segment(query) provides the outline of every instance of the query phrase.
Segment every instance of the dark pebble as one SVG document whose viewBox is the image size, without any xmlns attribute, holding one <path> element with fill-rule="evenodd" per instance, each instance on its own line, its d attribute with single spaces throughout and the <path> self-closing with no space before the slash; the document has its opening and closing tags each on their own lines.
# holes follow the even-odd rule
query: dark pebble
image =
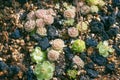
<svg viewBox="0 0 120 80">
<path fill-rule="evenodd" d="M 110 25 L 111 27 L 114 23 L 115 25 L 116 19 L 115 21 L 115 16 L 112 12 L 112 14 L 108 15 L 110 16 L 100 17 L 101 19 L 101 21 L 104 25 L 104 30 L 107 31 L 110 29 Z"/>
<path fill-rule="evenodd" d="M 33 79 L 35 76 L 32 69 L 29 67 L 26 74 L 27 74 L 27 80 L 33 80 Z"/>
<path fill-rule="evenodd" d="M 85 62 L 87 61 L 87 55 L 86 54 L 88 53 L 83 52 L 80 54 L 80 58 Z"/>
<path fill-rule="evenodd" d="M 55 71 L 56 69 L 55 73 L 55 77 L 56 75 L 58 77 L 63 75 L 64 71 L 64 69 L 59 66 L 55 66 Z"/>
<path fill-rule="evenodd" d="M 116 6 L 120 7 L 120 0 L 112 0 L 112 4 L 116 7 Z"/>
<path fill-rule="evenodd" d="M 118 56 L 120 56 L 120 49 L 117 45 L 113 45 L 113 49 L 114 48 L 116 53 L 117 53 Z"/>
<path fill-rule="evenodd" d="M 108 40 L 109 38 L 108 34 L 104 31 L 103 30 L 100 34 L 101 39 L 103 40 L 101 41 Z"/>
<path fill-rule="evenodd" d="M 73 54 L 72 50 L 68 47 L 64 47 L 64 49 L 63 49 L 66 55 L 67 54 Z"/>
<path fill-rule="evenodd" d="M 64 28 L 63 27 L 63 21 L 58 18 L 55 18 L 54 21 L 53 25 L 57 28 L 60 29 Z"/>
<path fill-rule="evenodd" d="M 86 71 L 89 76 L 89 77 L 94 78 L 98 77 L 98 73 L 99 74 L 97 71 L 90 69 L 86 69 Z"/>
<path fill-rule="evenodd" d="M 27 2 L 27 0 L 17 0 L 19 3 L 22 4 L 22 5 L 25 4 Z M 29 0 L 28 0 L 29 1 Z"/>
<path fill-rule="evenodd" d="M 96 54 L 91 55 L 91 57 L 92 61 L 100 66 L 102 66 L 106 65 L 107 61 L 108 60 L 104 57 L 100 55 L 95 53 Z"/>
<path fill-rule="evenodd" d="M 42 39 L 41 36 L 36 33 L 30 36 L 31 40 L 33 40 L 37 42 L 38 42 Z"/>
<path fill-rule="evenodd" d="M 110 38 L 115 37 L 116 37 L 119 32 L 119 29 L 117 28 L 112 28 L 108 30 L 107 33 L 108 34 Z"/>
<path fill-rule="evenodd" d="M 47 37 L 42 38 L 38 43 L 38 46 L 41 47 L 42 50 L 46 50 L 49 46 L 50 48 L 50 44 L 49 41 Z"/>
<path fill-rule="evenodd" d="M 90 47 L 91 46 L 92 47 L 96 47 L 98 43 L 97 42 L 95 39 L 91 38 L 87 38 L 85 42 L 86 42 L 86 46 Z"/>
<path fill-rule="evenodd" d="M 0 71 L 3 71 L 7 69 L 8 68 L 7 64 L 2 61 L 0 61 Z"/>
<path fill-rule="evenodd" d="M 20 15 L 20 20 L 25 20 L 28 13 L 27 11 L 25 12 L 24 13 Z"/>
<path fill-rule="evenodd" d="M 21 35 L 19 29 L 16 29 L 15 31 L 11 33 L 11 37 L 15 39 L 17 39 L 21 37 Z"/>
<path fill-rule="evenodd" d="M 87 75 L 83 75 L 79 77 L 81 78 L 78 80 L 90 80 L 89 76 Z"/>
<path fill-rule="evenodd" d="M 92 20 L 90 23 L 91 34 L 92 33 L 100 33 L 104 30 L 104 26 L 103 23 L 98 21 Z"/>
<path fill-rule="evenodd" d="M 8 72 L 9 74 L 8 75 L 9 77 L 13 77 L 15 75 L 19 73 L 20 69 L 18 66 L 12 66 L 12 64 L 9 68 Z"/>
<path fill-rule="evenodd" d="M 47 30 L 47 34 L 49 39 L 56 39 L 54 38 L 58 37 L 58 32 L 56 28 L 57 27 L 52 26 L 48 26 Z"/>
<path fill-rule="evenodd" d="M 117 16 L 117 18 L 120 18 L 120 11 L 118 11 Z"/>
<path fill-rule="evenodd" d="M 87 63 L 84 67 L 86 68 L 84 69 L 94 69 L 94 63 L 92 62 Z"/>
<path fill-rule="evenodd" d="M 115 64 L 113 63 L 109 63 L 111 64 L 107 64 L 106 67 L 105 71 L 109 73 L 112 73 L 115 69 Z"/>
</svg>

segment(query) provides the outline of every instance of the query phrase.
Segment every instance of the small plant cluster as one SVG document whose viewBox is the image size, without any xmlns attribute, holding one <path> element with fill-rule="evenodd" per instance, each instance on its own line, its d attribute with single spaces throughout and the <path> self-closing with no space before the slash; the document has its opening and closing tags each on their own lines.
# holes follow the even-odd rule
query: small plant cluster
<svg viewBox="0 0 120 80">
<path fill-rule="evenodd" d="M 109 47 L 108 41 L 102 41 L 104 42 L 99 42 L 99 45 L 98 43 L 97 47 L 99 51 L 99 54 L 103 56 L 104 57 L 108 57 L 109 55 L 109 53 L 113 53 L 114 51 L 114 50 L 110 45 Z"/>
<path fill-rule="evenodd" d="M 46 60 L 46 52 L 41 51 L 40 47 L 36 47 L 30 55 L 32 60 L 32 61 L 37 63 L 35 67 L 34 72 L 38 80 L 50 80 L 52 78 L 54 70 L 55 70 L 55 65 L 52 63 Z"/>
<path fill-rule="evenodd" d="M 85 43 L 83 40 L 78 39 L 76 40 L 72 43 L 72 50 L 75 52 L 79 53 L 83 52 L 86 48 Z"/>
<path fill-rule="evenodd" d="M 54 64 L 53 64 L 48 61 L 44 61 L 43 63 L 38 63 L 35 68 L 34 73 L 36 74 L 37 78 L 37 80 L 49 80 L 53 77 L 53 73 L 55 69 L 55 68 Z"/>
<path fill-rule="evenodd" d="M 105 5 L 105 2 L 102 0 L 86 0 L 87 4 L 90 6 L 90 10 L 92 13 L 96 12 L 96 14 L 99 10 L 99 6 L 100 8 Z"/>
<path fill-rule="evenodd" d="M 70 5 L 69 5 L 66 3 L 63 4 L 63 5 L 65 9 L 64 13 L 63 14 L 65 19 L 64 22 L 64 26 L 73 26 L 75 20 L 74 19 L 76 15 L 75 11 L 76 13 L 76 8 L 74 6 Z"/>
<path fill-rule="evenodd" d="M 82 21 L 80 22 L 76 25 L 76 28 L 81 32 L 86 32 L 88 28 L 88 26 L 86 22 Z"/>
<path fill-rule="evenodd" d="M 68 69 L 67 74 L 70 78 L 71 79 L 75 79 L 77 75 L 78 71 L 74 69 L 75 70 L 69 70 Z"/>
<path fill-rule="evenodd" d="M 63 40 L 61 39 L 56 39 L 52 41 L 51 44 L 52 47 L 51 48 L 48 52 L 47 56 L 50 61 L 57 61 L 59 58 L 60 52 L 62 52 L 63 48 L 65 45 Z"/>
<path fill-rule="evenodd" d="M 51 9 L 39 9 L 35 11 L 32 11 L 27 14 L 27 20 L 24 25 L 24 27 L 27 32 L 31 32 L 34 31 L 40 35 L 42 36 L 46 36 L 47 35 L 47 31 L 45 27 L 45 25 L 51 25 L 54 21 L 54 16 L 57 14 L 52 10 L 54 9 L 49 8 Z"/>
<path fill-rule="evenodd" d="M 38 80 L 45 80 L 43 79 L 47 80 L 51 79 L 53 75 L 53 73 L 55 69 L 54 64 L 51 62 L 47 61 L 47 58 L 49 59 L 51 61 L 57 61 L 59 59 L 60 51 L 63 49 L 64 45 L 64 41 L 60 39 L 56 39 L 52 41 L 52 46 L 50 50 L 49 49 L 47 53 L 47 51 L 42 51 L 40 47 L 36 47 L 30 55 L 31 56 L 31 60 L 36 63 L 38 64 L 35 66 L 35 68 L 34 72 L 37 77 Z M 46 59 L 46 55 L 47 57 Z"/>
</svg>

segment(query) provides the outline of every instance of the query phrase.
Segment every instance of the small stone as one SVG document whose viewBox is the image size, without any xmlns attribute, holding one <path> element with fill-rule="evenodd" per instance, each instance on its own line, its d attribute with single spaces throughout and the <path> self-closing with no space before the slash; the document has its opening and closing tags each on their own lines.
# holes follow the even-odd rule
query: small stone
<svg viewBox="0 0 120 80">
<path fill-rule="evenodd" d="M 90 69 L 88 69 L 86 70 L 88 75 L 92 78 L 98 77 L 98 72 L 97 71 Z"/>
<path fill-rule="evenodd" d="M 85 67 L 87 69 L 94 69 L 94 63 L 92 62 L 90 62 L 86 64 Z"/>
<path fill-rule="evenodd" d="M 111 64 L 107 64 L 106 67 L 106 72 L 112 73 L 113 70 L 114 72 L 115 68 L 115 64 L 113 63 L 109 63 Z"/>
<path fill-rule="evenodd" d="M 102 66 L 106 65 L 107 61 L 107 59 L 105 57 L 101 56 L 96 53 L 95 52 L 92 56 L 91 54 L 91 58 L 93 62 L 101 66 Z"/>
<path fill-rule="evenodd" d="M 49 39 L 53 39 L 57 37 L 58 37 L 58 33 L 57 29 L 53 26 L 48 26 L 47 30 L 47 34 Z"/>
<path fill-rule="evenodd" d="M 39 46 L 40 46 L 42 50 L 46 50 L 49 46 L 50 48 L 50 44 L 49 41 L 47 37 L 42 38 L 39 42 L 38 45 Z"/>
<path fill-rule="evenodd" d="M 20 31 L 17 29 L 15 31 L 11 33 L 11 37 L 15 39 L 17 39 L 21 37 Z"/>
</svg>

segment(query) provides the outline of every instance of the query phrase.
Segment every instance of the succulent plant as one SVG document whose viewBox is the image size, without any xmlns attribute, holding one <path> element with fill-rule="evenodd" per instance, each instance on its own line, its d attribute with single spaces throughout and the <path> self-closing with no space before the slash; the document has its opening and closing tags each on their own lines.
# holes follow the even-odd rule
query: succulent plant
<svg viewBox="0 0 120 80">
<path fill-rule="evenodd" d="M 68 29 L 68 35 L 71 37 L 77 37 L 79 34 L 79 32 L 77 28 L 73 27 L 69 28 Z"/>
<path fill-rule="evenodd" d="M 75 79 L 78 72 L 78 71 L 74 69 L 75 70 L 69 70 L 68 69 L 67 74 L 71 79 Z"/>
<path fill-rule="evenodd" d="M 42 18 L 47 14 L 47 10 L 45 9 L 39 9 L 35 11 L 35 14 L 38 19 Z"/>
<path fill-rule="evenodd" d="M 40 47 L 36 47 L 30 55 L 32 60 L 32 61 L 37 63 L 41 62 L 46 59 L 46 55 L 45 52 L 41 51 L 41 48 Z"/>
<path fill-rule="evenodd" d="M 86 0 L 87 4 L 92 5 L 98 5 L 99 4 L 99 0 Z"/>
<path fill-rule="evenodd" d="M 53 39 L 52 46 L 53 49 L 58 51 L 62 50 L 65 45 L 64 46 L 64 41 L 61 39 L 55 39 L 54 41 Z"/>
<path fill-rule="evenodd" d="M 100 9 L 96 6 L 92 5 L 90 8 L 90 12 L 95 13 L 97 13 L 99 10 Z"/>
<path fill-rule="evenodd" d="M 71 19 L 75 18 L 75 10 L 72 9 L 68 9 L 64 11 L 64 17 L 68 19 Z"/>
<path fill-rule="evenodd" d="M 27 19 L 30 20 L 35 20 L 36 16 L 35 17 L 35 13 L 36 12 L 32 11 L 31 12 L 27 14 Z"/>
<path fill-rule="evenodd" d="M 82 40 L 79 39 L 75 40 L 72 44 L 72 50 L 76 52 L 82 52 L 86 49 L 85 42 Z"/>
<path fill-rule="evenodd" d="M 107 41 L 103 41 L 105 42 L 99 42 L 99 45 L 98 43 L 97 47 L 99 51 L 99 54 L 103 56 L 103 57 L 107 57 L 109 54 L 110 53 L 114 52 L 114 49 L 113 48 L 109 46 Z"/>
<path fill-rule="evenodd" d="M 52 78 L 54 70 L 55 70 L 55 68 L 54 64 L 49 62 L 50 61 L 45 61 L 42 63 L 38 63 L 35 67 L 34 72 L 37 78 L 37 80 L 50 80 Z"/>
<path fill-rule="evenodd" d="M 87 5 L 83 5 L 80 10 L 83 15 L 85 15 L 89 13 L 90 11 L 90 7 Z"/>
<path fill-rule="evenodd" d="M 37 28 L 36 33 L 37 33 L 42 36 L 46 36 L 47 35 L 47 31 L 45 27 L 40 27 L 42 28 Z"/>
<path fill-rule="evenodd" d="M 83 68 L 84 66 L 84 62 L 79 56 L 75 55 L 73 58 L 73 63 L 74 63 L 78 66 Z"/>
<path fill-rule="evenodd" d="M 31 20 L 27 21 L 24 25 L 25 30 L 28 32 L 30 32 L 34 30 L 36 25 L 35 21 L 34 20 Z"/>
<path fill-rule="evenodd" d="M 63 23 L 65 27 L 66 26 L 73 26 L 73 25 L 75 21 L 74 19 L 68 19 L 63 21 L 65 22 Z"/>
<path fill-rule="evenodd" d="M 101 7 L 105 5 L 105 2 L 103 0 L 99 0 L 99 2 L 98 6 Z"/>
<path fill-rule="evenodd" d="M 36 19 L 36 25 L 39 29 L 40 28 L 45 26 L 44 20 L 43 22 L 43 19 Z"/>
<path fill-rule="evenodd" d="M 50 52 L 49 50 L 47 56 L 50 61 L 56 61 L 59 57 L 60 53 L 59 52 L 54 50 L 50 50 Z"/>
<path fill-rule="evenodd" d="M 88 27 L 87 23 L 83 22 L 79 22 L 76 26 L 78 30 L 82 32 L 87 30 L 88 28 Z"/>
<path fill-rule="evenodd" d="M 43 19 L 45 23 L 45 24 L 49 25 L 53 23 L 54 21 L 54 17 L 53 16 L 48 14 L 49 15 L 45 15 L 43 18 Z"/>
</svg>

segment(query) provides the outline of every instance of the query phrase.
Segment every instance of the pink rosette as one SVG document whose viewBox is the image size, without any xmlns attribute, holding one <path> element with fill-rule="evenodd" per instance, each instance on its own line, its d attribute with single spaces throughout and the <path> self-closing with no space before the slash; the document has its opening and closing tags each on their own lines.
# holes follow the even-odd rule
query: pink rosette
<svg viewBox="0 0 120 80">
<path fill-rule="evenodd" d="M 35 18 L 35 13 L 36 12 L 32 11 L 31 12 L 27 14 L 27 19 L 30 20 L 35 20 L 36 16 Z"/>
<path fill-rule="evenodd" d="M 64 13 L 64 17 L 67 18 L 74 18 L 75 16 L 75 10 L 71 9 L 67 9 L 69 10 L 65 10 Z"/>
<path fill-rule="evenodd" d="M 46 26 L 45 25 L 45 24 L 43 20 L 44 19 L 36 19 L 36 25 L 38 28 Z"/>
<path fill-rule="evenodd" d="M 54 17 L 51 15 L 45 15 L 43 19 L 44 19 L 45 24 L 49 25 L 53 23 L 54 21 Z"/>
<path fill-rule="evenodd" d="M 36 11 L 35 14 L 37 18 L 43 18 L 47 13 L 47 11 L 43 9 L 40 9 Z"/>
<path fill-rule="evenodd" d="M 79 32 L 77 28 L 73 27 L 69 28 L 68 29 L 68 35 L 71 37 L 77 37 L 79 34 Z"/>
<path fill-rule="evenodd" d="M 56 14 L 53 9 L 52 10 L 51 8 L 47 10 L 47 14 L 49 15 L 56 16 Z"/>
</svg>

